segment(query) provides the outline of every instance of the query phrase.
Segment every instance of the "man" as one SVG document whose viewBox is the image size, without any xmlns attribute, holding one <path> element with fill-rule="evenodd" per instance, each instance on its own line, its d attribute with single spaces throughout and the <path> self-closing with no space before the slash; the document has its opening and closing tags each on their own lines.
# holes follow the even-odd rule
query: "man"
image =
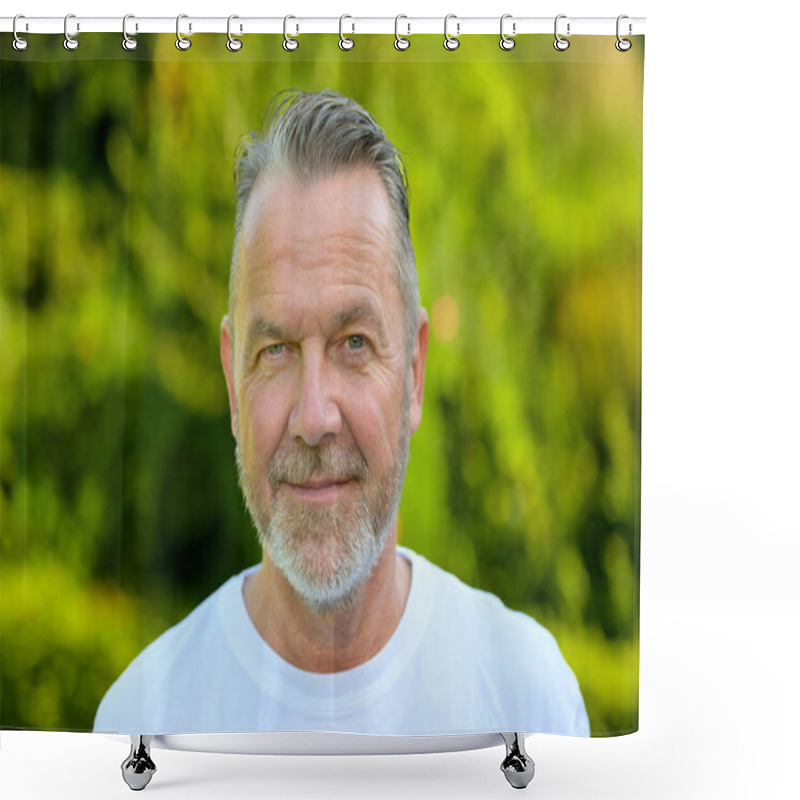
<svg viewBox="0 0 800 800">
<path fill-rule="evenodd" d="M 353 101 L 329 92 L 279 95 L 266 133 L 243 144 L 236 158 L 237 207 L 228 312 L 221 325 L 221 356 L 227 387 L 240 484 L 263 549 L 262 563 L 229 580 L 189 615 L 141 653 L 106 694 L 97 713 L 94 729 L 134 734 L 227 731 L 316 730 L 406 735 L 518 731 L 588 735 L 588 722 L 578 685 L 551 635 L 528 616 L 507 610 L 496 597 L 470 588 L 396 542 L 397 513 L 412 434 L 420 427 L 428 336 L 428 316 L 420 306 L 403 169 L 396 150 L 370 116 Z"/>
</svg>

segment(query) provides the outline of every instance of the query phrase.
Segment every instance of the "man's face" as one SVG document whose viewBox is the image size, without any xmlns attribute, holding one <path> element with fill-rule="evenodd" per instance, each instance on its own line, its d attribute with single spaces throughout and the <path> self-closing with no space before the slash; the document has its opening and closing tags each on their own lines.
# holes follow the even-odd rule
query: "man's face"
<svg viewBox="0 0 800 800">
<path fill-rule="evenodd" d="M 376 171 L 362 167 L 301 187 L 290 179 L 258 179 L 246 207 L 241 236 L 233 342 L 228 318 L 223 321 L 221 349 L 230 401 L 240 481 L 264 549 L 311 608 L 322 613 L 347 605 L 370 574 L 395 526 L 396 511 L 404 475 L 410 435 L 420 423 L 428 322 L 422 311 L 411 366 L 404 342 L 404 309 L 394 272 L 391 212 L 386 192 Z"/>
</svg>

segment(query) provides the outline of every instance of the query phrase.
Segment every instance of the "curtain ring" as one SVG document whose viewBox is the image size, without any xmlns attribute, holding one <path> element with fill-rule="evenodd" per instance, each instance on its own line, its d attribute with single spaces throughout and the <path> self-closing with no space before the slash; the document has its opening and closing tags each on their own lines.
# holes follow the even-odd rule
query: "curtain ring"
<svg viewBox="0 0 800 800">
<path fill-rule="evenodd" d="M 299 41 L 295 38 L 289 36 L 287 30 L 287 24 L 290 19 L 295 19 L 297 18 L 291 15 L 287 15 L 284 19 L 283 32 L 284 40 L 282 45 L 285 51 L 291 52 L 296 50 L 299 46 Z"/>
<path fill-rule="evenodd" d="M 128 35 L 127 32 L 127 20 L 136 18 L 132 14 L 128 14 L 123 17 L 122 28 L 122 33 L 123 37 L 121 45 L 127 51 L 131 51 L 136 49 L 138 45 L 137 39 Z M 138 30 L 138 25 L 136 27 Z"/>
<path fill-rule="evenodd" d="M 568 49 L 570 45 L 569 40 L 560 36 L 558 32 L 558 20 L 568 18 L 563 14 L 555 16 L 554 31 L 555 37 L 554 46 L 556 50 L 562 52 Z M 570 32 L 570 24 L 568 21 L 567 26 L 567 36 Z"/>
<path fill-rule="evenodd" d="M 236 15 L 232 15 L 228 17 L 227 28 L 227 34 L 228 40 L 226 44 L 227 49 L 231 52 L 238 52 L 243 46 L 242 40 L 232 36 L 231 31 L 231 21 L 240 18 Z"/>
<path fill-rule="evenodd" d="M 63 44 L 64 48 L 70 51 L 73 51 L 77 49 L 79 45 L 78 39 L 70 35 L 68 31 L 68 23 L 71 18 L 76 18 L 76 14 L 66 14 L 64 21 L 64 40 Z M 76 32 L 79 31 L 79 24 L 76 22 Z"/>
<path fill-rule="evenodd" d="M 24 38 L 19 36 L 17 32 L 17 21 L 20 19 L 25 19 L 24 15 L 18 14 L 13 19 L 12 27 L 13 39 L 12 45 L 16 51 L 24 51 L 28 46 L 28 41 Z M 27 22 L 26 24 L 26 31 L 27 29 Z"/>
<path fill-rule="evenodd" d="M 340 17 L 339 24 L 339 33 L 340 39 L 338 44 L 341 50 L 348 51 L 354 47 L 354 39 L 343 36 L 343 23 L 345 19 L 352 19 L 351 15 L 345 14 Z"/>
<path fill-rule="evenodd" d="M 394 47 L 399 51 L 406 51 L 411 45 L 410 39 L 399 36 L 399 19 L 407 19 L 407 16 L 400 14 L 395 19 L 395 38 Z M 408 25 L 409 31 L 410 34 L 410 25 Z"/>
<path fill-rule="evenodd" d="M 176 35 L 177 37 L 175 45 L 178 50 L 185 51 L 191 47 L 191 40 L 181 34 L 180 27 L 181 19 L 188 18 L 188 14 L 179 14 L 176 19 Z M 191 22 L 189 25 L 189 30 L 191 33 Z"/>
<path fill-rule="evenodd" d="M 443 45 L 448 51 L 453 51 L 459 48 L 460 42 L 458 38 L 450 36 L 448 32 L 448 23 L 450 19 L 455 18 L 457 19 L 457 15 L 453 14 L 449 14 L 445 17 L 444 24 L 444 35 L 445 37 Z M 457 22 L 457 34 L 459 30 L 459 25 Z"/>
<path fill-rule="evenodd" d="M 628 39 L 620 37 L 620 22 L 624 19 L 629 19 L 628 15 L 621 15 L 617 18 L 616 27 L 616 34 L 617 40 L 615 44 L 616 49 L 621 52 L 626 52 L 632 48 L 632 42 Z M 630 33 L 631 27 L 629 23 L 629 35 Z"/>
<path fill-rule="evenodd" d="M 512 18 L 512 14 L 503 14 L 500 20 L 500 40 L 499 45 L 502 50 L 507 51 L 512 50 L 515 46 L 515 41 L 513 38 L 505 36 L 504 31 L 504 23 L 507 18 Z M 512 32 L 515 32 L 515 24 L 512 22 Z"/>
</svg>

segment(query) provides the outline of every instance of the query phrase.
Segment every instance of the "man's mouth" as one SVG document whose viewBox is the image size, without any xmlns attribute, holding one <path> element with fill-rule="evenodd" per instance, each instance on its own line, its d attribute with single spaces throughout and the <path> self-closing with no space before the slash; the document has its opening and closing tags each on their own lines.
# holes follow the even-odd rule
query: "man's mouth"
<svg viewBox="0 0 800 800">
<path fill-rule="evenodd" d="M 322 477 L 317 477 L 301 484 L 292 484 L 305 489 L 319 489 L 334 485 L 340 485 L 349 481 L 349 478 L 344 478 L 338 479 Z"/>
<path fill-rule="evenodd" d="M 284 484 L 296 495 L 305 500 L 323 502 L 335 498 L 353 482 L 352 478 L 339 479 L 320 477 L 316 477 L 301 484 L 287 483 Z"/>
</svg>

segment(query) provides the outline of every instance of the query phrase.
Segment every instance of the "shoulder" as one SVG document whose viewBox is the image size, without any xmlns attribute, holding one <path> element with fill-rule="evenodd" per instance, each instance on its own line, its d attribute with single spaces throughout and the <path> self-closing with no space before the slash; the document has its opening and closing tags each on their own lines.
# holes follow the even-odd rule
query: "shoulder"
<svg viewBox="0 0 800 800">
<path fill-rule="evenodd" d="M 550 652 L 557 648 L 555 640 L 551 634 L 530 615 L 508 608 L 499 597 L 487 591 L 470 586 L 453 574 L 432 563 L 422 556 L 406 548 L 401 548 L 401 552 L 410 558 L 413 569 L 413 579 L 424 583 L 428 601 L 436 608 L 438 613 L 445 616 L 452 621 L 468 625 L 472 634 L 479 632 L 485 635 L 492 632 L 493 638 L 503 639 L 519 647 L 530 647 Z"/>
<path fill-rule="evenodd" d="M 209 668 L 220 648 L 225 606 L 231 595 L 241 588 L 247 570 L 230 579 L 206 598 L 182 620 L 163 633 L 140 653 L 136 657 L 107 691 L 98 708 L 94 724 L 94 731 L 117 732 L 145 732 L 160 716 L 166 706 L 194 683 L 203 679 L 203 672 Z"/>
<path fill-rule="evenodd" d="M 430 648 L 438 651 L 438 657 L 457 670 L 461 680 L 480 696 L 494 698 L 494 710 L 505 720 L 517 719 L 517 730 L 589 735 L 588 721 L 578 682 L 561 652 L 555 637 L 531 615 L 508 608 L 495 594 L 469 586 L 454 575 L 433 564 L 423 557 L 404 548 L 425 588 L 432 608 L 430 622 Z M 532 729 L 531 720 L 536 720 L 536 730 Z"/>
</svg>

